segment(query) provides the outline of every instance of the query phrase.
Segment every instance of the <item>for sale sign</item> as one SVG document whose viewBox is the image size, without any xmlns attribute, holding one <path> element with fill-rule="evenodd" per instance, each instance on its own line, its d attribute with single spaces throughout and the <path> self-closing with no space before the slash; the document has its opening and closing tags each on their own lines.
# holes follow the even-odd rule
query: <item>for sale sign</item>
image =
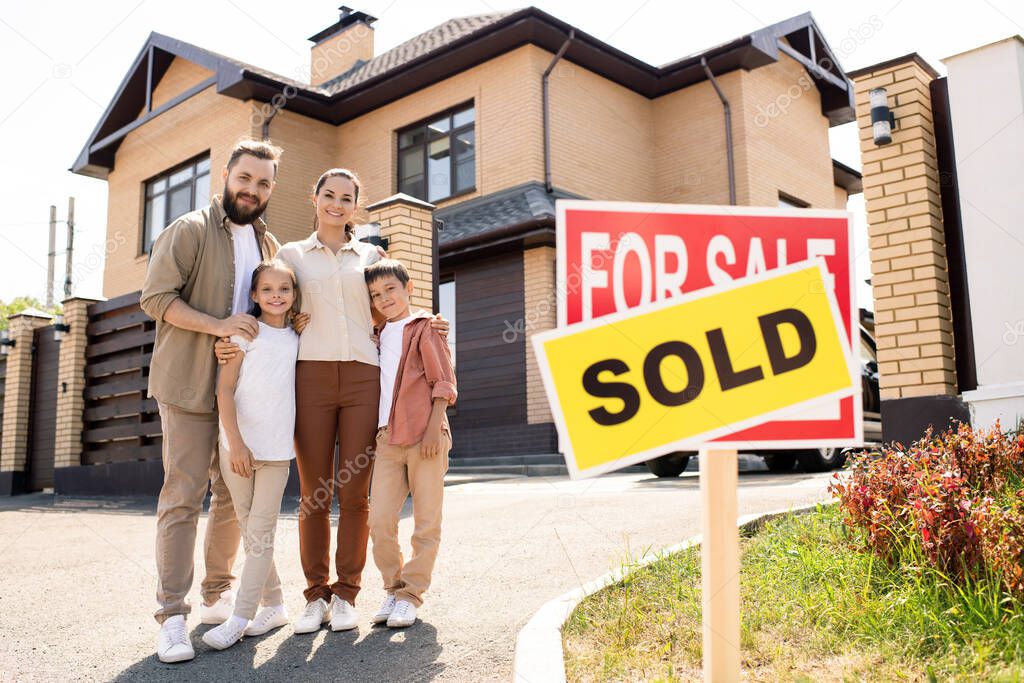
<svg viewBox="0 0 1024 683">
<path fill-rule="evenodd" d="M 700 449 L 714 438 L 757 424 L 782 412 L 852 395 L 858 384 L 857 369 L 845 337 L 845 329 L 820 258 L 659 302 L 645 304 L 532 337 L 553 415 L 563 440 L 568 468 L 573 477 L 597 474 L 654 457 L 668 450 Z"/>
<path fill-rule="evenodd" d="M 826 268 L 825 286 L 834 293 L 848 345 L 855 350 L 859 344 L 857 309 L 854 298 L 852 236 L 849 213 L 836 210 L 674 205 L 574 200 L 557 201 L 557 274 L 559 327 L 590 320 L 754 275 L 821 256 Z M 707 446 L 738 449 L 782 447 L 789 448 L 862 445 L 862 418 L 859 394 L 819 404 L 814 410 L 801 409 L 799 415 L 780 414 L 765 422 L 720 435 Z"/>
</svg>

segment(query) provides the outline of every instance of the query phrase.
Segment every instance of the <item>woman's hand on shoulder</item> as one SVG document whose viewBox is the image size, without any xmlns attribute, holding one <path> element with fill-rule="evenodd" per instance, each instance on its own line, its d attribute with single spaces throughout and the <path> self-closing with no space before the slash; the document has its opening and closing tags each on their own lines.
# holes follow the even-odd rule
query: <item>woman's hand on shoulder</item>
<svg viewBox="0 0 1024 683">
<path fill-rule="evenodd" d="M 228 361 L 234 358 L 240 351 L 239 346 L 233 342 L 227 337 L 223 337 L 216 340 L 214 347 L 215 355 L 219 364 L 223 365 Z"/>
<path fill-rule="evenodd" d="M 450 327 L 450 322 L 439 313 L 431 318 L 430 325 L 441 337 L 447 341 Z"/>
<path fill-rule="evenodd" d="M 308 325 L 310 321 L 310 313 L 298 313 L 293 316 L 292 321 L 292 326 L 296 333 L 301 334 Z"/>
</svg>

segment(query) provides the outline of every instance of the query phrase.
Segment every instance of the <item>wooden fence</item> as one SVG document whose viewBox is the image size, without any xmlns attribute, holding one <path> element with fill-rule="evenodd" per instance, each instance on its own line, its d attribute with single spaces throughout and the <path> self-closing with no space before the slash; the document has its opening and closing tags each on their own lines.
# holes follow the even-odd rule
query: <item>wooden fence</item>
<svg viewBox="0 0 1024 683">
<path fill-rule="evenodd" d="M 155 324 L 139 307 L 140 291 L 89 305 L 86 356 L 86 377 L 82 464 L 86 465 L 157 459 L 161 458 L 161 428 L 156 400 L 146 398 L 148 375 L 155 335 Z"/>
</svg>

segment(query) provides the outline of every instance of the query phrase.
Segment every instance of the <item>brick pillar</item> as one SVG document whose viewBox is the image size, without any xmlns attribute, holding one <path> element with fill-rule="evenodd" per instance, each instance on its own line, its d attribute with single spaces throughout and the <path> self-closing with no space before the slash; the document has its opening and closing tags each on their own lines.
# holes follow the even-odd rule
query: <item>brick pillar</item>
<svg viewBox="0 0 1024 683">
<path fill-rule="evenodd" d="M 63 335 L 59 352 L 58 389 L 56 409 L 56 436 L 54 456 L 54 468 L 77 466 L 81 464 L 87 335 L 88 307 L 97 300 L 74 297 L 63 301 L 63 313 L 65 324 L 70 325 L 70 330 Z"/>
<path fill-rule="evenodd" d="M 52 317 L 42 312 L 28 311 L 9 316 L 9 337 L 15 341 L 15 347 L 8 349 L 4 404 L 2 442 L 0 446 L 0 495 L 8 495 L 22 488 L 27 456 L 32 380 L 33 341 L 34 329 L 51 324 Z"/>
<path fill-rule="evenodd" d="M 883 439 L 906 441 L 918 438 L 930 424 L 941 430 L 951 417 L 959 419 L 963 414 L 957 388 L 945 242 L 935 136 L 929 85 L 938 74 L 916 54 L 850 73 L 855 86 L 857 116 L 863 165 L 863 183 L 866 203 L 882 405 Z M 868 91 L 878 87 L 886 87 L 888 104 L 896 120 L 890 144 L 878 146 L 873 142 Z"/>
<path fill-rule="evenodd" d="M 953 395 L 957 393 L 945 245 L 929 85 L 936 73 L 914 55 L 904 60 L 854 78 L 863 167 L 863 179 L 869 229 L 881 393 L 883 399 L 938 395 Z M 886 87 L 890 106 L 897 122 L 890 145 L 876 146 L 872 139 L 868 91 L 877 87 Z"/>
<path fill-rule="evenodd" d="M 429 312 L 433 311 L 433 288 L 434 274 L 437 264 L 433 264 L 433 205 L 402 193 L 401 192 L 367 207 L 371 221 L 381 225 L 381 237 L 389 239 L 388 252 L 391 257 L 401 261 L 408 270 L 414 285 L 414 293 L 410 300 L 413 308 L 421 308 Z"/>
<path fill-rule="evenodd" d="M 557 304 L 555 282 L 555 248 L 548 246 L 543 246 L 524 251 L 524 319 L 522 329 L 526 337 L 527 424 L 553 423 L 549 406 L 530 338 L 536 333 L 556 327 Z"/>
</svg>

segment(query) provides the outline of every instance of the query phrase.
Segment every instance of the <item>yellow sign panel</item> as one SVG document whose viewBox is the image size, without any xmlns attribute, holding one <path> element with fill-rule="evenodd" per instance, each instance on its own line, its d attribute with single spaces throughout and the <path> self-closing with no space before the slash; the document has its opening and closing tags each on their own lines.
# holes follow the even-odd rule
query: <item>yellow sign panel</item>
<svg viewBox="0 0 1024 683">
<path fill-rule="evenodd" d="M 566 451 L 567 466 L 573 477 L 603 473 L 674 450 L 702 448 L 709 440 L 784 414 L 788 419 L 800 419 L 794 408 L 854 394 L 859 388 L 859 376 L 822 263 L 809 261 L 668 300 L 533 336 L 533 342 L 549 402 Z M 777 440 L 761 444 L 752 441 L 735 444 L 737 448 L 787 447 Z"/>
</svg>

